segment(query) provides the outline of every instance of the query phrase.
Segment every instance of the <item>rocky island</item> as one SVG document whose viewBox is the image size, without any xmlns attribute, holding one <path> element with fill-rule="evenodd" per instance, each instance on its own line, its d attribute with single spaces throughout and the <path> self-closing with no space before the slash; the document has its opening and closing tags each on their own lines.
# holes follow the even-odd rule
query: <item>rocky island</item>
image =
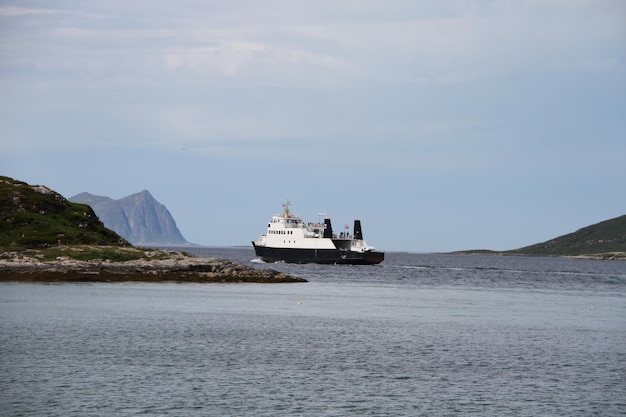
<svg viewBox="0 0 626 417">
<path fill-rule="evenodd" d="M 6 177 L 0 177 L 0 281 L 77 282 L 124 282 L 131 281 L 154 282 L 239 282 L 281 283 L 302 282 L 306 280 L 269 269 L 257 269 L 227 260 L 210 258 L 197 258 L 180 251 L 147 249 L 135 247 L 116 233 L 106 228 L 88 205 L 73 203 L 46 187 L 38 185 L 34 186 Z"/>
<path fill-rule="evenodd" d="M 71 246 L 55 247 L 53 251 L 45 250 L 30 250 L 18 252 L 9 251 L 0 254 L 0 281 L 77 282 L 196 282 L 204 283 L 215 282 L 231 282 L 284 283 L 305 282 L 306 280 L 288 275 L 271 269 L 257 269 L 227 260 L 211 258 L 196 258 L 178 251 L 145 249 L 84 246 Z M 53 259 L 49 259 L 50 253 L 61 254 Z M 122 256 L 129 260 L 110 260 Z"/>
</svg>

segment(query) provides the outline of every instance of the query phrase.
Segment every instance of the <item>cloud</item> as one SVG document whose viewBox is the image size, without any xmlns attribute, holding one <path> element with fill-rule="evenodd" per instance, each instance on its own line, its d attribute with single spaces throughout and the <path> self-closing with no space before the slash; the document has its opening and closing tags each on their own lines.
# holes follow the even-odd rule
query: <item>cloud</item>
<svg viewBox="0 0 626 417">
<path fill-rule="evenodd" d="M 201 73 L 212 72 L 227 76 L 242 76 L 244 70 L 252 65 L 254 61 L 259 61 L 266 52 L 265 47 L 260 43 L 249 41 L 234 41 L 218 44 L 213 46 L 173 48 L 165 52 L 165 61 L 168 68 L 176 70 L 188 70 Z"/>
<path fill-rule="evenodd" d="M 349 71 L 351 67 L 351 63 L 339 57 L 324 53 L 316 53 L 304 48 L 292 47 L 284 47 L 247 40 L 239 41 L 222 42 L 214 46 L 174 48 L 166 51 L 165 60 L 167 67 L 174 70 L 185 70 L 197 73 L 211 73 L 227 77 L 240 78 L 281 75 L 295 77 L 303 72 L 322 71 L 334 72 Z"/>
<path fill-rule="evenodd" d="M 11 6 L 2 6 L 0 9 L 0 17 L 11 17 L 29 15 L 43 15 L 60 13 L 59 11 L 47 9 L 41 9 L 27 8 Z"/>
<path fill-rule="evenodd" d="M 203 77 L 245 79 L 276 83 L 306 82 L 321 85 L 333 85 L 354 79 L 381 82 L 451 84 L 540 71 L 604 71 L 624 68 L 624 56 L 614 53 L 626 37 L 624 9 L 619 2 L 555 1 L 545 3 L 533 1 L 509 2 L 478 2 L 466 1 L 393 3 L 340 1 L 326 9 L 313 2 L 297 3 L 275 1 L 263 6 L 243 1 L 231 5 L 199 3 L 192 14 L 166 3 L 147 9 L 140 5 L 125 4 L 122 9 L 103 5 L 81 4 L 84 10 L 69 8 L 56 10 L 18 7 L 1 7 L 0 15 L 7 18 L 36 14 L 45 15 L 64 14 L 72 17 L 65 19 L 42 19 L 22 27 L 18 21 L 2 32 L 6 67 L 19 70 L 33 68 L 82 72 L 82 76 L 98 78 L 134 74 L 139 81 L 149 77 L 175 77 L 184 72 L 196 80 Z M 96 25 L 91 18 L 102 17 Z"/>
<path fill-rule="evenodd" d="M 52 9 L 33 8 L 10 6 L 0 6 L 0 18 L 11 18 L 36 15 L 45 16 L 63 15 L 68 16 L 75 16 L 80 19 L 84 18 L 95 19 L 103 19 L 107 16 L 96 13 L 91 13 L 78 10 L 67 10 L 62 8 Z"/>
<path fill-rule="evenodd" d="M 42 115 L 61 103 L 76 113 L 106 111 L 115 118 L 131 119 L 148 132 L 164 138 L 168 135 L 148 128 L 151 122 L 173 137 L 187 137 L 193 140 L 261 137 L 271 139 L 339 136 L 345 140 L 362 140 L 391 135 L 402 139 L 429 136 L 423 129 L 431 123 L 453 126 L 456 120 L 484 120 L 486 114 L 497 114 L 499 109 L 486 106 L 515 98 L 515 88 L 497 94 L 502 85 L 521 78 L 544 77 L 546 73 L 618 73 L 624 70 L 624 28 L 621 2 L 572 0 L 502 2 L 449 1 L 415 2 L 339 1 L 323 9 L 318 3 L 273 1 L 262 5 L 242 0 L 232 3 L 197 2 L 190 9 L 159 2 L 142 3 L 124 2 L 58 3 L 59 10 L 0 7 L 0 14 L 13 23 L 0 30 L 0 84 L 7 108 L 19 107 L 19 101 L 33 99 L 24 109 L 35 116 L 40 101 Z M 17 17 L 36 13 L 50 17 L 26 21 Z M 102 107 L 91 104 L 91 100 L 102 102 Z M 55 100 L 38 100 L 45 96 Z"/>
<path fill-rule="evenodd" d="M 428 15 L 400 14 L 393 16 L 381 6 L 375 7 L 369 2 L 368 15 L 360 21 L 354 18 L 306 19 L 292 7 L 284 10 L 284 19 L 273 24 L 251 18 L 246 26 L 241 21 L 233 27 L 217 31 L 178 31 L 175 48 L 168 48 L 164 61 L 168 68 L 227 77 L 279 77 L 283 81 L 288 79 L 337 81 L 352 78 L 388 81 L 427 83 L 456 83 L 519 74 L 571 70 L 601 71 L 624 67 L 623 57 L 614 56 L 615 50 L 624 44 L 624 18 L 614 14 L 610 10 L 596 11 L 589 2 L 579 1 L 569 8 L 561 2 L 551 2 L 547 6 L 534 2 L 507 3 L 497 2 L 481 7 L 468 7 L 474 2 L 446 2 L 448 10 L 429 11 Z M 360 9 L 353 5 L 357 15 Z"/>
</svg>

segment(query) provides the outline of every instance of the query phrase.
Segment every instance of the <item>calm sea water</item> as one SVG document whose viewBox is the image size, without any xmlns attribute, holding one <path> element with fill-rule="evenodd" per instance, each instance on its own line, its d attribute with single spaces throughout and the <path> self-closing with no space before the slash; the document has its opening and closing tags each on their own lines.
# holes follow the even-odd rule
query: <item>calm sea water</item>
<svg viewBox="0 0 626 417">
<path fill-rule="evenodd" d="M 0 416 L 109 416 L 124 415 L 271 416 L 440 416 L 456 415 L 525 416 L 626 416 L 626 262 L 389 253 L 380 266 L 327 266 L 254 263 L 251 249 L 204 249 L 193 250 L 198 254 L 232 259 L 260 268 L 274 268 L 310 279 L 309 284 L 0 284 Z"/>
</svg>

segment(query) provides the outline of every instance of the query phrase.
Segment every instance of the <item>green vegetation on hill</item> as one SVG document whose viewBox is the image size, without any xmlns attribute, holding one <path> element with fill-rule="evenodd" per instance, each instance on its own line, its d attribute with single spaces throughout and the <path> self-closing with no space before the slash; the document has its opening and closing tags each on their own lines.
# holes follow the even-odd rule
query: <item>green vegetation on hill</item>
<svg viewBox="0 0 626 417">
<path fill-rule="evenodd" d="M 582 228 L 577 231 L 545 242 L 507 251 L 473 250 L 454 252 L 461 254 L 512 255 L 537 256 L 557 256 L 605 259 L 626 259 L 626 215 L 625 215 Z"/>
<path fill-rule="evenodd" d="M 585 227 L 575 232 L 541 243 L 505 252 L 504 254 L 534 255 L 537 256 L 585 256 L 608 257 L 623 257 L 626 253 L 626 215 L 622 216 Z"/>
<path fill-rule="evenodd" d="M 61 195 L 43 186 L 28 184 L 8 177 L 0 176 L 0 247 L 15 249 L 30 248 L 39 248 L 54 245 L 75 245 L 88 244 L 118 246 L 126 246 L 131 244 L 114 232 L 106 228 L 98 218 L 92 209 L 87 205 L 70 202 Z"/>
</svg>

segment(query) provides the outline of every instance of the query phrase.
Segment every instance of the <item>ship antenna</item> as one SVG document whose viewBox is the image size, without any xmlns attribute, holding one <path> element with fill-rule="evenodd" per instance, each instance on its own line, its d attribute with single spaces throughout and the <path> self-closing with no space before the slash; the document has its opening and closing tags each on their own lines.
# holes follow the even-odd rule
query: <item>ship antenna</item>
<svg viewBox="0 0 626 417">
<path fill-rule="evenodd" d="M 284 209 L 284 218 L 288 218 L 290 216 L 289 209 L 290 202 L 289 199 L 287 199 L 285 204 L 282 205 Z"/>
</svg>

